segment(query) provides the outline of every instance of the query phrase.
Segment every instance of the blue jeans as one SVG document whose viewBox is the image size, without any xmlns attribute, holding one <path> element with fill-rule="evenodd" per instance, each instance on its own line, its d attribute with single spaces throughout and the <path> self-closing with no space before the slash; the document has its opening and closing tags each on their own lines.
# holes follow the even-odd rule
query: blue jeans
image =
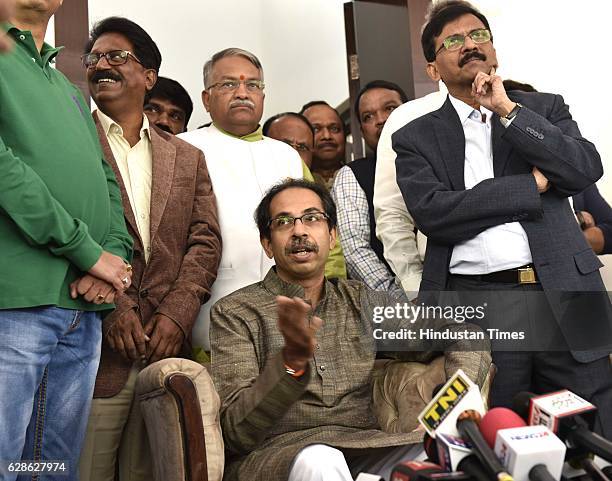
<svg viewBox="0 0 612 481">
<path fill-rule="evenodd" d="M 69 475 L 60 477 L 46 475 L 37 477 L 37 481 L 55 480 L 78 481 L 78 463 L 81 447 L 86 429 L 100 355 L 101 343 L 101 323 L 99 313 L 45 306 L 33 308 L 8 310 L 0 310 L 0 461 L 33 460 L 66 461 Z M 21 475 L 18 479 L 16 473 L 0 474 L 0 481 L 31 480 L 31 475 Z"/>
</svg>

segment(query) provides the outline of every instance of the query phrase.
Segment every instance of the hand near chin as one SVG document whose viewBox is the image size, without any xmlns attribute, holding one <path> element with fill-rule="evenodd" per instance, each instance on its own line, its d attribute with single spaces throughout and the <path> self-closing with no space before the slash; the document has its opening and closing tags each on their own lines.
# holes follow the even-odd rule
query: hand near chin
<svg viewBox="0 0 612 481">
<path fill-rule="evenodd" d="M 485 108 L 496 113 L 501 117 L 506 116 L 513 109 L 516 104 L 508 98 L 501 76 L 495 74 L 495 67 L 491 67 L 490 73 L 478 72 L 472 84 L 472 94 L 476 102 Z"/>
</svg>

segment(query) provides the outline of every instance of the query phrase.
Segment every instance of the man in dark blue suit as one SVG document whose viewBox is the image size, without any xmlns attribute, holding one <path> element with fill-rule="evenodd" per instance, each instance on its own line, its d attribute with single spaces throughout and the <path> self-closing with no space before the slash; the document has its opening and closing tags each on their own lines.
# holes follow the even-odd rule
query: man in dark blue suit
<svg viewBox="0 0 612 481">
<path fill-rule="evenodd" d="M 492 405 L 508 405 L 519 390 L 545 392 L 566 387 L 602 407 L 612 406 L 612 370 L 608 356 L 612 347 L 612 327 L 609 302 L 599 271 L 601 264 L 581 233 L 567 198 L 584 190 L 602 176 L 602 162 L 593 144 L 583 138 L 560 95 L 518 92 L 507 93 L 497 73 L 497 60 L 487 19 L 466 1 L 437 2 L 430 13 L 421 38 L 430 78 L 444 81 L 450 94 L 442 108 L 414 120 L 393 135 L 398 185 L 417 226 L 429 237 L 420 290 L 421 302 L 449 302 L 456 306 L 482 306 L 487 315 L 474 321 L 491 330 L 494 358 L 499 370 L 492 391 Z M 602 412 L 595 428 L 612 437 L 612 415 Z M 499 341 L 493 328 L 520 336 L 516 341 Z"/>
</svg>

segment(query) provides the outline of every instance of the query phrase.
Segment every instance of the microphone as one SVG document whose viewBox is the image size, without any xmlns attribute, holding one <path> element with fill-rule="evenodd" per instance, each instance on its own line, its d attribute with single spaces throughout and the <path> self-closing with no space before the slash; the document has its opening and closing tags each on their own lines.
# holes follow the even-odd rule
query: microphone
<svg viewBox="0 0 612 481">
<path fill-rule="evenodd" d="M 424 442 L 425 451 L 431 461 L 441 466 L 444 471 L 461 471 L 470 476 L 472 481 L 491 481 L 491 478 L 478 459 L 472 452 L 471 445 L 460 438 L 453 436 L 440 433 L 435 440 L 426 434 Z"/>
<path fill-rule="evenodd" d="M 495 447 L 497 432 L 501 429 L 513 428 L 526 426 L 525 422 L 520 416 L 510 409 L 502 407 L 497 407 L 489 410 L 483 417 L 479 425 L 480 430 L 487 443 L 491 448 Z"/>
<path fill-rule="evenodd" d="M 570 456 L 592 453 L 612 462 L 612 443 L 601 436 L 591 431 L 595 420 L 596 407 L 592 404 L 568 390 L 564 390 L 539 396 L 526 392 L 520 393 L 514 398 L 513 403 L 514 410 L 532 425 L 537 424 L 545 425 L 571 448 Z"/>
<path fill-rule="evenodd" d="M 495 453 L 503 464 L 512 474 L 517 481 L 551 481 L 560 479 L 567 447 L 546 426 L 526 426 L 524 420 L 511 410 L 504 408 L 494 408 L 487 413 L 480 424 L 480 429 L 484 438 L 488 440 L 493 439 Z"/>
<path fill-rule="evenodd" d="M 581 465 L 585 471 L 591 478 L 594 481 L 610 481 L 610 480 L 603 470 L 598 466 L 595 463 L 590 457 L 586 457 L 581 460 Z"/>
<path fill-rule="evenodd" d="M 440 433 L 459 436 L 457 429 L 457 419 L 462 412 L 468 409 L 474 410 L 483 415 L 486 411 L 480 391 L 477 385 L 472 382 L 462 370 L 458 370 L 434 396 L 417 418 L 433 439 Z"/>
<path fill-rule="evenodd" d="M 475 481 L 491 481 L 491 477 L 484 467 L 475 454 L 470 455 L 465 457 L 458 463 L 457 469 L 462 471 L 467 474 Z"/>
<path fill-rule="evenodd" d="M 391 476 L 391 481 L 473 481 L 466 473 L 460 472 L 446 472 L 438 465 L 430 462 L 422 461 L 409 461 L 401 463 L 394 467 Z"/>
<path fill-rule="evenodd" d="M 437 450 L 437 444 L 435 439 L 431 437 L 428 433 L 425 433 L 423 443 L 424 450 L 427 455 L 427 461 L 431 462 L 435 464 L 439 464 L 439 458 Z"/>
<path fill-rule="evenodd" d="M 474 452 L 485 468 L 499 481 L 512 481 L 513 479 L 500 462 L 496 455 L 486 442 L 479 430 L 477 423 L 482 419 L 479 412 L 472 410 L 466 410 L 458 416 L 457 425 L 457 429 L 462 437 L 470 441 Z"/>
<path fill-rule="evenodd" d="M 435 441 L 437 448 L 437 459 L 442 468 L 448 471 L 461 470 L 458 466 L 461 461 L 466 457 L 474 454 L 471 444 L 463 439 L 458 437 L 447 434 L 439 433 Z"/>
<path fill-rule="evenodd" d="M 544 481 L 559 480 L 561 476 L 566 452 L 566 445 L 546 427 L 546 426 L 539 425 L 535 426 L 525 426 L 516 428 L 502 429 L 497 432 L 495 452 L 503 464 L 513 475 L 517 481 Z"/>
</svg>

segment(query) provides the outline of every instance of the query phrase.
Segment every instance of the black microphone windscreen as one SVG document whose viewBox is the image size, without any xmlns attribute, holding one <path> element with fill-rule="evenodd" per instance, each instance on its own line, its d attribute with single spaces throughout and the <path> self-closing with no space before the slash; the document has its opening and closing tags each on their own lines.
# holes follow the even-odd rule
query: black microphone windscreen
<svg viewBox="0 0 612 481">
<path fill-rule="evenodd" d="M 432 398 L 434 398 L 444 386 L 444 383 L 441 383 L 434 387 L 434 388 L 432 391 Z"/>
<path fill-rule="evenodd" d="M 515 395 L 512 402 L 512 410 L 516 413 L 528 423 L 529 417 L 530 400 L 537 395 L 529 392 L 523 391 Z"/>
<path fill-rule="evenodd" d="M 428 460 L 434 463 L 439 464 L 439 458 L 437 449 L 436 440 L 426 433 L 423 441 L 425 453 L 427 454 Z"/>
</svg>

